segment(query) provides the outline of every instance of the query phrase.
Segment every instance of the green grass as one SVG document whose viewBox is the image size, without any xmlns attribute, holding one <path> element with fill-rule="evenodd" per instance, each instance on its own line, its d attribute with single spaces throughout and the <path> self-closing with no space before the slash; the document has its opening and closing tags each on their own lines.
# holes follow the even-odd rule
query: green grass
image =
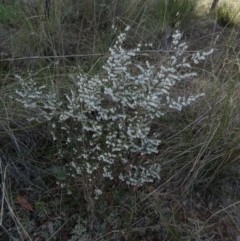
<svg viewBox="0 0 240 241">
<path fill-rule="evenodd" d="M 8 6 L 2 2 L 0 4 L 0 23 L 3 24 L 14 24 L 17 20 L 17 16 L 13 6 Z"/>
<path fill-rule="evenodd" d="M 218 37 L 211 33 L 215 23 L 206 15 L 197 16 L 199 10 L 194 1 L 165 1 L 120 2 L 117 10 L 111 5 L 111 1 L 55 1 L 51 7 L 49 21 L 43 16 L 44 10 L 41 4 L 35 8 L 31 5 L 0 2 L 0 21 L 11 33 L 9 44 L 11 63 L 0 70 L 0 159 L 0 186 L 1 190 L 0 203 L 2 211 L 0 215 L 0 240 L 71 240 L 112 240 L 225 240 L 236 239 L 240 234 L 239 202 L 240 166 L 240 116 L 239 80 L 240 74 L 239 54 L 239 30 L 233 24 L 231 29 L 225 28 L 218 32 Z M 198 80 L 178 87 L 175 92 L 176 96 L 183 91 L 187 93 L 205 92 L 206 96 L 180 112 L 172 111 L 152 124 L 152 128 L 158 133 L 162 141 L 158 153 L 152 157 L 152 161 L 161 163 L 161 180 L 139 187 L 126 186 L 116 179 L 111 182 L 103 180 L 99 184 L 104 192 L 97 201 L 88 191 L 95 188 L 90 185 L 84 176 L 75 182 L 68 181 L 66 187 L 61 188 L 57 181 L 66 175 L 65 169 L 72 157 L 59 158 L 57 154 L 64 145 L 66 137 L 62 136 L 62 142 L 53 143 L 50 133 L 51 127 L 49 122 L 37 123 L 30 126 L 25 120 L 39 114 L 35 111 L 24 110 L 12 97 L 19 86 L 16 74 L 27 77 L 29 72 L 38 83 L 47 83 L 49 88 L 56 88 L 62 97 L 74 84 L 74 77 L 68 78 L 69 74 L 76 75 L 80 69 L 88 74 L 102 74 L 101 66 L 107 58 L 107 50 L 115 40 L 117 35 L 129 23 L 132 28 L 125 47 L 131 48 L 140 42 L 153 42 L 153 47 L 136 57 L 136 61 L 143 62 L 148 59 L 158 67 L 163 62 L 167 60 L 172 53 L 159 47 L 165 26 L 169 26 L 173 29 L 180 28 L 186 31 L 185 39 L 190 47 L 189 51 L 205 51 L 213 47 L 216 51 L 197 68 Z M 26 210 L 16 200 L 17 193 L 25 197 L 34 208 L 34 212 Z M 218 13 L 218 20 L 226 26 L 230 25 L 232 18 L 229 11 Z M 118 32 L 114 35 L 112 28 L 113 21 L 118 28 Z M 199 37 L 202 44 L 206 42 L 203 48 L 199 50 Z"/>
<path fill-rule="evenodd" d="M 197 6 L 197 1 L 195 0 L 179 0 L 181 1 L 173 0 L 168 1 L 160 0 L 158 1 L 154 1 L 153 10 L 154 11 L 153 16 L 158 20 L 158 24 L 163 28 L 168 25 L 172 27 L 182 28 L 186 27 L 187 23 L 189 23 L 189 20 L 193 20 L 193 18 L 196 14 L 195 10 Z"/>
</svg>

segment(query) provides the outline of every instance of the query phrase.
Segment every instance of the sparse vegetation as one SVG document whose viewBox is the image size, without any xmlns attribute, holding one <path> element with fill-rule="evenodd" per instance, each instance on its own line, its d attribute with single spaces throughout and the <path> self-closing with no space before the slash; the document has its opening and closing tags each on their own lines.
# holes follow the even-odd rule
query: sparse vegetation
<svg viewBox="0 0 240 241">
<path fill-rule="evenodd" d="M 0 171 L 1 188 L 0 240 L 82 240 L 93 241 L 142 240 L 147 241 L 170 240 L 238 240 L 240 236 L 240 196 L 239 192 L 240 178 L 240 121 L 239 117 L 240 109 L 239 85 L 240 69 L 239 24 L 237 6 L 233 10 L 236 17 L 232 18 L 232 10 L 221 6 L 216 9 L 220 27 L 216 28 L 215 16 L 208 15 L 212 1 L 210 1 L 204 11 L 203 1 L 186 0 L 176 1 L 155 0 L 129 1 L 90 0 L 76 1 L 71 0 L 57 1 L 52 0 L 48 12 L 43 1 L 1 1 L 0 6 Z"/>
</svg>

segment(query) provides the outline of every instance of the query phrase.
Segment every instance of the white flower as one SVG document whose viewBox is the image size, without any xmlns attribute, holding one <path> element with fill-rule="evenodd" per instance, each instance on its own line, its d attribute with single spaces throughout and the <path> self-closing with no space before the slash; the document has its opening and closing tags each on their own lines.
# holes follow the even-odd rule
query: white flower
<svg viewBox="0 0 240 241">
<path fill-rule="evenodd" d="M 97 196 L 98 194 L 98 196 L 102 195 L 102 191 L 99 189 L 95 189 L 94 191 Z"/>
<path fill-rule="evenodd" d="M 127 25 L 127 27 L 125 29 L 126 32 L 130 30 L 130 25 Z"/>
<path fill-rule="evenodd" d="M 90 77 L 86 74 L 79 73 L 76 78 L 69 74 L 70 80 L 74 79 L 75 84 L 68 89 L 63 99 L 54 88 L 48 89 L 47 85 L 38 86 L 32 78 L 26 80 L 17 75 L 21 87 L 16 92 L 16 101 L 27 109 L 38 110 L 38 115 L 32 117 L 31 120 L 49 122 L 52 130 L 51 134 L 54 141 L 59 141 L 59 146 L 64 145 L 59 151 L 58 156 L 69 161 L 65 178 L 73 177 L 73 179 L 80 180 L 83 175 L 87 176 L 89 182 L 98 182 L 99 177 L 113 180 L 114 176 L 126 184 L 140 186 L 160 178 L 160 163 L 152 164 L 148 157 L 158 152 L 158 148 L 161 142 L 156 134 L 152 135 L 151 127 L 152 121 L 164 115 L 169 108 L 181 111 L 183 107 L 189 105 L 205 94 L 202 93 L 190 96 L 179 96 L 175 99 L 172 91 L 178 82 L 194 78 L 198 75 L 192 71 L 192 64 L 202 62 L 213 50 L 202 53 L 198 52 L 189 57 L 186 52 L 187 46 L 185 42 L 181 42 L 182 34 L 177 30 L 173 35 L 173 48 L 175 52 L 166 63 L 161 65 L 159 71 L 152 62 L 136 63 L 134 59 L 141 47 L 141 42 L 133 49 L 127 50 L 122 47 L 126 37 L 126 32 L 130 30 L 130 26 L 126 26 L 125 32 L 121 33 L 113 46 L 109 48 L 109 56 L 103 67 L 104 73 Z M 97 187 L 94 192 L 96 198 L 103 193 Z M 140 162 L 135 156 L 144 156 L 144 161 Z M 130 167 L 129 171 L 126 166 Z"/>
</svg>

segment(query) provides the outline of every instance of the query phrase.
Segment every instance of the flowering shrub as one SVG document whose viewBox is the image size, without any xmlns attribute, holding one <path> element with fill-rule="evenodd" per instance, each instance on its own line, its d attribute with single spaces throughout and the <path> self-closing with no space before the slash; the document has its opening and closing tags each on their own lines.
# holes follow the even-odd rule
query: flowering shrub
<svg viewBox="0 0 240 241">
<path fill-rule="evenodd" d="M 122 48 L 129 26 L 125 32 L 119 35 L 114 46 L 109 49 L 110 54 L 103 68 L 107 75 L 89 77 L 85 74 L 79 74 L 75 79 L 76 84 L 62 99 L 57 93 L 56 89 L 47 90 L 46 85 L 39 86 L 31 79 L 27 81 L 18 76 L 22 88 L 16 92 L 18 96 L 17 100 L 26 108 L 38 111 L 38 116 L 28 120 L 31 121 L 41 121 L 46 120 L 51 123 L 53 140 L 61 142 L 62 148 L 59 152 L 59 157 L 64 157 L 70 160 L 67 166 L 67 177 L 78 181 L 82 176 L 87 177 L 90 182 L 102 180 L 100 178 L 118 179 L 127 184 L 140 186 L 147 182 L 152 182 L 160 177 L 160 164 L 152 162 L 152 154 L 158 153 L 158 147 L 161 142 L 151 128 L 152 120 L 163 116 L 168 108 L 175 109 L 181 111 L 182 107 L 188 105 L 204 94 L 198 94 L 194 96 L 187 96 L 172 97 L 171 90 L 177 82 L 196 77 L 196 73 L 191 71 L 191 66 L 190 62 L 197 63 L 213 52 L 193 54 L 190 59 L 185 56 L 187 45 L 180 42 L 182 35 L 178 30 L 173 35 L 172 47 L 175 52 L 165 66 L 163 64 L 158 71 L 148 61 L 144 64 L 135 64 L 132 60 L 140 50 L 141 43 L 135 49 L 127 50 Z M 96 189 L 95 194 L 100 195 L 102 190 Z"/>
</svg>

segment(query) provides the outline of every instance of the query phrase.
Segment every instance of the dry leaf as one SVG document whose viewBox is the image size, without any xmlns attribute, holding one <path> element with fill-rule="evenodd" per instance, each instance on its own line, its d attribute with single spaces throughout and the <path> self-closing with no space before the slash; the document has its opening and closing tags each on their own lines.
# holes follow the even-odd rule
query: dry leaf
<svg viewBox="0 0 240 241">
<path fill-rule="evenodd" d="M 24 208 L 28 210 L 33 212 L 34 211 L 31 204 L 22 196 L 19 194 L 18 193 L 16 198 L 19 204 Z"/>
</svg>

